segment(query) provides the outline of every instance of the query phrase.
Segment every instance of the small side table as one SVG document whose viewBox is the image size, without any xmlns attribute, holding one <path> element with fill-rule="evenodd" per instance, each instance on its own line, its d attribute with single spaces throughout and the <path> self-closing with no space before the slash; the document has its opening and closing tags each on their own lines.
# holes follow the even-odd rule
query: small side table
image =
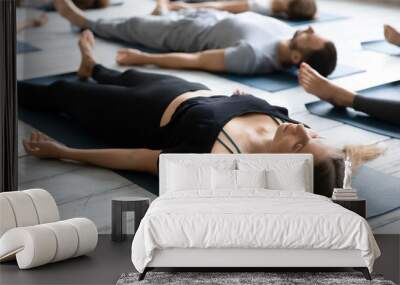
<svg viewBox="0 0 400 285">
<path fill-rule="evenodd" d="M 112 241 L 122 241 L 126 239 L 126 228 L 127 222 L 125 212 L 134 212 L 134 233 L 135 233 L 150 204 L 150 199 L 145 197 L 118 197 L 112 199 Z"/>
<path fill-rule="evenodd" d="M 366 201 L 365 199 L 345 200 L 340 200 L 332 199 L 333 202 L 338 204 L 347 209 L 356 213 L 361 216 L 361 217 L 366 218 Z"/>
</svg>

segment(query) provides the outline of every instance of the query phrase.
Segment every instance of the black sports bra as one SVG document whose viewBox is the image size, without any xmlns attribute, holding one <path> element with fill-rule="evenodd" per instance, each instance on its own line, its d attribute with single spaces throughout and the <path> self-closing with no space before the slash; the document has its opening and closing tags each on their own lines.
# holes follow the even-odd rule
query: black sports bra
<svg viewBox="0 0 400 285">
<path fill-rule="evenodd" d="M 197 97 L 189 99 L 180 105 L 175 112 L 166 128 L 166 145 L 171 146 L 161 151 L 164 153 L 210 153 L 215 142 L 217 139 L 229 152 L 233 153 L 235 152 L 217 137 L 221 131 L 232 144 L 237 152 L 240 153 L 240 149 L 232 139 L 223 129 L 224 125 L 234 118 L 249 113 L 262 113 L 267 115 L 274 119 L 294 123 L 300 123 L 289 118 L 287 109 L 282 107 L 271 105 L 264 100 L 251 95 L 233 95 L 231 96 Z"/>
</svg>

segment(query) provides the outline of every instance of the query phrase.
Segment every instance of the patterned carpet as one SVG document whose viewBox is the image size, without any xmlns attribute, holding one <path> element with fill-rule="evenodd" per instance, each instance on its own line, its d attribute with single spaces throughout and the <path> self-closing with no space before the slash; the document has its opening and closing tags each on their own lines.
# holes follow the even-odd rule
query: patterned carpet
<svg viewBox="0 0 400 285">
<path fill-rule="evenodd" d="M 162 285 L 167 284 L 171 285 L 200 284 L 227 285 L 265 284 L 266 285 L 292 285 L 305 284 L 309 285 L 313 284 L 336 285 L 355 285 L 362 284 L 385 285 L 396 285 L 392 281 L 384 280 L 382 276 L 378 275 L 372 275 L 373 281 L 366 280 L 360 272 L 320 272 L 316 273 L 310 272 L 209 272 L 148 272 L 144 280 L 138 282 L 138 273 L 133 273 L 123 274 L 118 280 L 116 285 L 132 285 L 141 284 L 139 285 L 153 284 Z"/>
</svg>

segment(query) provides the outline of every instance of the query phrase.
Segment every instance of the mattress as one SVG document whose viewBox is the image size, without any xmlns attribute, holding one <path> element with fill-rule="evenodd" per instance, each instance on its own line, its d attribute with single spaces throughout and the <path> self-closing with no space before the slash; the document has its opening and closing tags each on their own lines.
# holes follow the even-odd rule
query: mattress
<svg viewBox="0 0 400 285">
<path fill-rule="evenodd" d="M 155 251 L 174 248 L 191 249 L 245 248 L 250 249 L 312 249 L 359 250 L 366 266 L 372 271 L 374 260 L 381 254 L 367 222 L 360 216 L 332 202 L 329 198 L 305 192 L 253 189 L 227 196 L 200 196 L 194 191 L 186 191 L 182 193 L 173 192 L 164 194 L 153 202 L 141 223 L 134 238 L 132 246 L 132 261 L 138 272 L 143 272 L 144 268 L 152 261 Z"/>
</svg>

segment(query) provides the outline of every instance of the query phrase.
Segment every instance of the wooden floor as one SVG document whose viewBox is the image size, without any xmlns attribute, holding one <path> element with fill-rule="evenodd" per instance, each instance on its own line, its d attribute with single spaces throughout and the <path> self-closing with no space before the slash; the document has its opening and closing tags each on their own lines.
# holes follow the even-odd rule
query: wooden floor
<svg viewBox="0 0 400 285">
<path fill-rule="evenodd" d="M 23 189 L 40 187 L 49 190 L 55 197 L 60 209 L 62 218 L 85 216 L 93 220 L 98 225 L 100 233 L 109 233 L 111 220 L 110 210 L 111 198 L 116 196 L 137 195 L 155 198 L 152 194 L 111 171 L 73 163 L 50 160 L 39 160 L 26 154 L 19 143 L 19 188 Z M 400 27 L 400 5 L 386 5 L 360 1 L 339 1 L 319 0 L 319 9 L 348 16 L 350 19 L 314 24 L 316 31 L 336 41 L 339 51 L 339 62 L 365 68 L 367 72 L 335 80 L 341 85 L 352 90 L 357 90 L 400 79 L 400 57 L 392 57 L 377 53 L 360 50 L 360 41 L 382 39 L 383 23 L 390 23 Z M 208 73 L 192 71 L 179 71 L 153 69 L 157 72 L 173 74 L 194 81 L 198 81 L 223 94 L 229 94 L 238 88 L 267 100 L 271 103 L 287 107 L 294 118 L 308 124 L 336 146 L 341 146 L 347 143 L 382 143 L 388 147 L 387 154 L 368 165 L 400 178 L 400 141 L 312 115 L 306 111 L 304 104 L 317 99 L 306 93 L 299 87 L 276 93 L 270 93 L 239 84 Z M 76 70 L 80 59 L 77 47 L 77 34 L 72 34 L 70 24 L 55 13 L 51 13 L 49 22 L 47 26 L 20 34 L 19 37 L 42 49 L 42 51 L 18 56 L 18 79 L 24 79 Z M 124 7 L 115 7 L 89 13 L 91 18 L 148 14 L 154 8 L 154 2 L 150 0 L 126 0 Z M 117 68 L 114 59 L 119 45 L 98 39 L 95 53 L 98 61 L 108 66 Z M 374 231 L 380 233 L 400 233 L 400 214 L 396 215 L 390 224 L 374 226 Z M 19 121 L 19 141 L 29 136 L 33 128 Z M 19 11 L 19 17 L 31 15 L 35 12 Z"/>
</svg>

